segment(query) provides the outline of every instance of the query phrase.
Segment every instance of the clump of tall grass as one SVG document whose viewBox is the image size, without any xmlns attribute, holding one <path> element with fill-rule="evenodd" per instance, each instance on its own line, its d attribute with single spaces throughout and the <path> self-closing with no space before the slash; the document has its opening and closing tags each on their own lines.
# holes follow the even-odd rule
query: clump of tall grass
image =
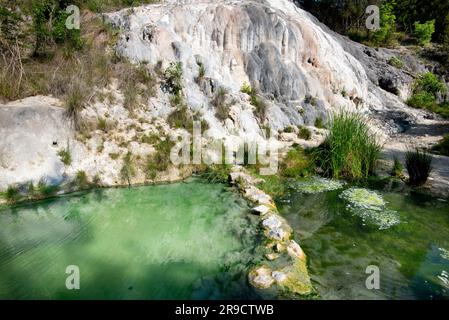
<svg viewBox="0 0 449 320">
<path fill-rule="evenodd" d="M 343 178 L 351 180 L 355 180 L 367 178 L 374 170 L 375 163 L 379 156 L 382 148 L 375 135 L 370 132 L 366 119 L 360 114 L 341 111 L 332 115 L 329 124 L 329 131 L 324 142 L 317 149 L 315 155 L 317 161 L 327 176 L 333 177 L 338 179 Z"/>
<path fill-rule="evenodd" d="M 413 186 L 420 186 L 425 184 L 432 170 L 432 165 L 431 167 L 432 160 L 432 156 L 425 151 L 422 151 L 417 148 L 413 150 L 408 150 L 406 153 L 406 166 L 409 176 L 409 184 Z"/>
<path fill-rule="evenodd" d="M 13 204 L 19 201 L 21 197 L 18 187 L 14 186 L 10 185 L 12 186 L 8 186 L 7 190 L 4 192 L 3 196 L 5 200 L 6 200 L 8 204 Z"/>
</svg>

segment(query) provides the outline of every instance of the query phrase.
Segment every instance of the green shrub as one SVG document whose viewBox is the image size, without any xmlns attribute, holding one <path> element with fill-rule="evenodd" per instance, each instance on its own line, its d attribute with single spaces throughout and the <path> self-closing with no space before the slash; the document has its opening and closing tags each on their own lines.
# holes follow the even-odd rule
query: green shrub
<svg viewBox="0 0 449 320">
<path fill-rule="evenodd" d="M 445 85 L 437 76 L 430 72 L 428 72 L 421 75 L 414 81 L 413 86 L 413 93 L 411 97 L 407 100 L 407 105 L 417 108 L 421 108 L 430 110 L 441 114 L 444 116 L 449 115 L 449 109 L 445 103 L 438 105 L 437 100 L 438 94 L 443 94 L 447 92 L 447 89 Z"/>
<path fill-rule="evenodd" d="M 181 62 L 172 62 L 167 68 L 164 73 L 165 83 L 165 87 L 168 91 L 170 93 L 175 95 L 176 96 L 181 95 L 182 89 L 183 89 L 182 82 L 183 71 Z"/>
<path fill-rule="evenodd" d="M 8 186 L 7 190 L 4 193 L 4 197 L 8 204 L 13 204 L 19 201 L 21 197 L 20 194 L 19 189 L 15 186 Z"/>
<path fill-rule="evenodd" d="M 167 138 L 166 140 L 162 140 L 155 146 L 156 152 L 148 157 L 147 162 L 147 178 L 154 180 L 156 177 L 158 172 L 162 172 L 167 170 L 171 162 L 170 157 L 171 150 L 175 146 L 175 142 L 174 142 Z"/>
<path fill-rule="evenodd" d="M 407 100 L 407 104 L 412 107 L 417 108 L 432 110 L 436 108 L 437 104 L 435 96 L 431 93 L 425 92 L 418 92 L 420 93 L 415 93 Z"/>
<path fill-rule="evenodd" d="M 374 42 L 378 45 L 392 45 L 396 40 L 396 17 L 394 13 L 394 7 L 392 3 L 383 3 L 380 9 L 380 29 L 374 32 L 373 37 Z"/>
<path fill-rule="evenodd" d="M 191 132 L 193 127 L 193 118 L 187 106 L 183 105 L 174 110 L 168 117 L 167 120 L 171 127 L 177 128 L 181 128 Z"/>
<path fill-rule="evenodd" d="M 38 199 L 41 199 L 50 197 L 55 195 L 59 189 L 59 188 L 57 185 L 47 184 L 45 180 L 46 179 L 41 179 L 38 184 L 37 189 Z"/>
<path fill-rule="evenodd" d="M 300 127 L 299 130 L 299 135 L 298 133 L 299 138 L 306 140 L 310 140 L 312 135 L 311 131 L 308 128 L 304 127 Z"/>
<path fill-rule="evenodd" d="M 86 189 L 90 187 L 90 183 L 89 182 L 86 174 L 85 171 L 80 170 L 78 171 L 77 171 L 74 182 L 79 189 Z"/>
<path fill-rule="evenodd" d="M 343 178 L 354 180 L 366 178 L 371 174 L 373 170 L 382 148 L 374 135 L 370 133 L 366 119 L 361 114 L 351 113 L 342 111 L 333 115 L 329 125 L 329 131 L 323 144 L 319 146 L 315 153 L 315 159 L 327 175 L 338 179 Z"/>
<path fill-rule="evenodd" d="M 417 39 L 418 43 L 421 45 L 425 45 L 429 44 L 432 38 L 432 36 L 435 31 L 435 20 L 431 20 L 424 23 L 415 22 L 414 25 L 414 35 Z"/>
<path fill-rule="evenodd" d="M 413 86 L 413 90 L 415 93 L 422 92 L 426 92 L 435 95 L 438 93 L 446 93 L 447 89 L 444 83 L 434 74 L 430 72 L 426 72 L 428 73 L 421 74 L 415 81 Z"/>
<path fill-rule="evenodd" d="M 289 127 L 284 128 L 283 132 L 288 133 L 292 133 L 294 132 L 294 128 L 291 126 L 287 126 Z"/>
<path fill-rule="evenodd" d="M 249 95 L 250 97 L 250 102 L 255 108 L 254 115 L 262 122 L 264 122 L 266 118 L 266 114 L 268 109 L 268 107 L 261 97 L 259 97 L 257 91 L 248 84 L 244 83 L 241 89 L 241 92 Z"/>
<path fill-rule="evenodd" d="M 406 166 L 409 176 L 409 184 L 413 186 L 419 186 L 425 184 L 432 170 L 431 164 L 432 162 L 432 157 L 425 151 L 420 151 L 418 148 L 413 150 L 408 150 L 406 153 Z"/>
<path fill-rule="evenodd" d="M 37 0 L 33 0 L 31 4 L 31 14 L 33 19 L 34 47 L 34 55 L 40 55 L 45 53 L 46 47 L 51 41 L 58 43 L 65 43 L 69 45 L 71 50 L 79 50 L 83 48 L 84 44 L 80 35 L 80 30 L 66 28 L 65 24 L 66 20 L 69 15 L 65 10 L 68 5 L 67 1 L 57 0 L 51 0 L 45 1 Z"/>
<path fill-rule="evenodd" d="M 216 165 L 208 166 L 205 171 L 202 175 L 208 182 L 213 183 L 228 183 L 229 177 L 231 170 L 231 166 L 223 164 L 224 165 Z"/>
<path fill-rule="evenodd" d="M 396 68 L 401 69 L 404 67 L 404 62 L 402 60 L 395 56 L 393 56 L 388 60 L 388 64 Z"/>
<path fill-rule="evenodd" d="M 281 162 L 279 167 L 281 176 L 292 178 L 303 177 L 308 175 L 313 167 L 313 163 L 308 155 L 305 154 L 304 150 L 299 147 L 297 147 L 290 150 L 289 151 L 286 156 Z"/>
<path fill-rule="evenodd" d="M 240 91 L 243 93 L 247 94 L 248 95 L 252 95 L 253 91 L 251 86 L 249 86 L 251 85 L 245 82 L 242 86 Z"/>
<path fill-rule="evenodd" d="M 58 156 L 59 156 L 61 161 L 62 161 L 64 165 L 68 166 L 71 165 L 72 161 L 72 159 L 70 149 L 68 145 L 67 148 L 59 150 L 58 152 Z"/>
<path fill-rule="evenodd" d="M 439 143 L 432 148 L 432 150 L 437 152 L 442 155 L 449 156 L 449 134 L 448 134 L 444 136 L 444 137 Z"/>
</svg>

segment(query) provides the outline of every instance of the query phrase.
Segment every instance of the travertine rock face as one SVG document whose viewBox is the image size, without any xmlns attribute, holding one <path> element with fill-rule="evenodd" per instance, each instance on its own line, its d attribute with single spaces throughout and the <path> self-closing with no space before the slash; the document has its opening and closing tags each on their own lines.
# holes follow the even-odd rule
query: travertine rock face
<svg viewBox="0 0 449 320">
<path fill-rule="evenodd" d="M 246 95 L 239 92 L 245 82 L 249 83 L 263 94 L 269 106 L 268 125 L 275 129 L 283 128 L 288 125 L 313 124 L 317 117 L 324 118 L 328 109 L 345 106 L 351 108 L 367 106 L 373 102 L 368 93 L 369 80 L 363 67 L 352 55 L 346 52 L 341 44 L 313 21 L 307 13 L 288 0 L 234 1 L 196 1 L 168 1 L 163 4 L 144 6 L 109 14 L 105 18 L 124 31 L 117 47 L 118 53 L 136 62 L 147 61 L 152 64 L 162 61 L 165 66 L 172 61 L 181 61 L 183 65 L 185 92 L 189 106 L 194 110 L 202 109 L 217 134 L 228 134 L 232 132 L 260 134 L 259 128 L 261 123 L 254 115 Z M 237 102 L 234 107 L 232 123 L 221 123 L 214 119 L 210 104 L 211 95 L 219 87 L 226 87 Z M 213 80 L 212 92 L 197 84 L 195 80 L 199 72 L 198 61 L 206 66 L 206 77 Z"/>
</svg>

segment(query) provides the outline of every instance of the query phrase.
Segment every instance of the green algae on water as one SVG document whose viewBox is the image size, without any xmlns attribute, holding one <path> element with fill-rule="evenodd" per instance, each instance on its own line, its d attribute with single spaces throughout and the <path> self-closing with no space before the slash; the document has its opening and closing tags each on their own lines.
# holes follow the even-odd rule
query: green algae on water
<svg viewBox="0 0 449 320">
<path fill-rule="evenodd" d="M 353 187 L 344 191 L 340 195 L 340 197 L 348 202 L 347 208 L 355 215 L 360 217 L 367 223 L 376 225 L 381 230 L 387 229 L 397 224 L 400 222 L 399 215 L 396 211 L 391 210 L 386 207 L 387 204 L 382 197 L 382 196 L 375 192 L 362 188 L 357 188 Z"/>
<path fill-rule="evenodd" d="M 293 189 L 300 192 L 308 194 L 312 194 L 326 192 L 341 189 L 344 185 L 344 183 L 339 181 L 324 178 L 320 177 L 312 177 L 307 179 L 300 181 L 295 182 L 291 185 Z"/>
</svg>

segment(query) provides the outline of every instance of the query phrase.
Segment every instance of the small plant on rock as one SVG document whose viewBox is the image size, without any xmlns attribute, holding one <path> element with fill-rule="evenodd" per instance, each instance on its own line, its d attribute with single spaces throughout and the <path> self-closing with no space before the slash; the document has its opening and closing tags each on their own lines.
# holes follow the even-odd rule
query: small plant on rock
<svg viewBox="0 0 449 320">
<path fill-rule="evenodd" d="M 89 188 L 90 184 L 89 182 L 86 174 L 85 171 L 79 170 L 76 174 L 75 179 L 74 181 L 77 187 L 82 190 Z"/>
<path fill-rule="evenodd" d="M 72 162 L 72 159 L 70 149 L 68 145 L 67 148 L 59 150 L 58 155 L 65 166 L 70 166 Z"/>
<path fill-rule="evenodd" d="M 392 170 L 391 174 L 393 177 L 402 178 L 403 178 L 403 169 L 404 169 L 402 164 L 397 157 L 394 157 L 394 161 Z"/>
<path fill-rule="evenodd" d="M 302 127 L 299 128 L 299 132 L 298 134 L 299 138 L 306 140 L 310 140 L 312 135 L 311 131 L 307 128 L 302 126 Z"/>
</svg>

